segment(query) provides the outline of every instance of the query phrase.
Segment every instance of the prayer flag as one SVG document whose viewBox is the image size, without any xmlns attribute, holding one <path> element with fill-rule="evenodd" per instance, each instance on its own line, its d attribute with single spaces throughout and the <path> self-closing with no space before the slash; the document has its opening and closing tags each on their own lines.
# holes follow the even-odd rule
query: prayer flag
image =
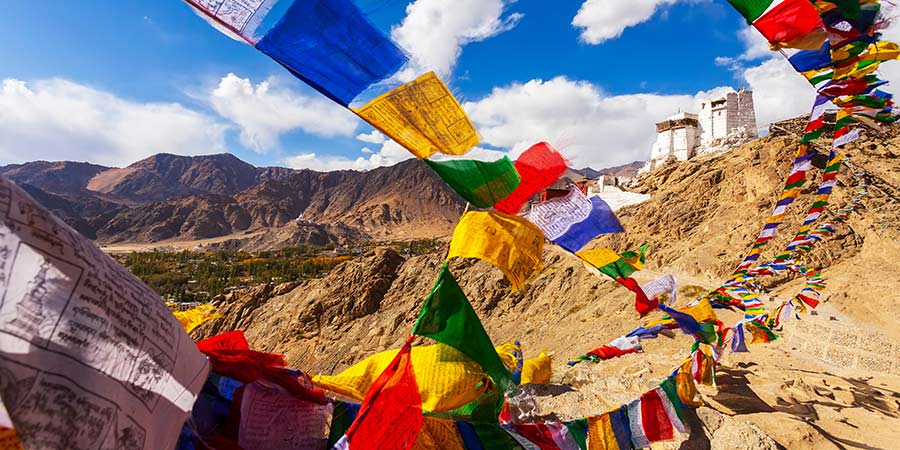
<svg viewBox="0 0 900 450">
<path fill-rule="evenodd" d="M 589 198 L 578 188 L 573 188 L 566 196 L 552 199 L 535 206 L 529 211 L 523 215 L 544 232 L 546 238 L 573 253 L 577 252 L 586 244 L 600 234 L 624 232 L 624 229 L 611 209 L 603 200 L 596 196 Z"/>
<path fill-rule="evenodd" d="M 360 108 L 352 110 L 363 119 L 409 151 L 419 159 L 427 158 L 436 153 L 443 153 L 451 155 L 463 155 L 479 142 L 479 138 L 474 125 L 450 91 L 434 72 L 429 72 L 416 79 L 378 97 Z"/>
<path fill-rule="evenodd" d="M 392 75 L 407 61 L 406 55 L 387 37 L 376 28 L 351 0 L 295 0 L 275 26 L 257 43 L 256 48 L 266 54 L 319 92 L 345 107 L 367 87 Z"/>
<path fill-rule="evenodd" d="M 367 449 L 378 450 L 387 449 L 408 450 L 412 448 L 423 422 L 422 403 L 410 358 L 411 344 L 414 336 L 411 336 L 397 355 L 371 387 L 361 406 L 356 419 L 342 438 L 333 447 L 338 450 L 350 450 Z"/>
<path fill-rule="evenodd" d="M 627 413 L 625 407 L 623 407 L 601 415 L 588 418 L 588 446 L 589 450 L 632 450 L 631 433 Z"/>
<path fill-rule="evenodd" d="M 174 310 L 173 314 L 181 324 L 185 331 L 189 333 L 198 326 L 210 320 L 223 317 L 216 312 L 216 308 L 211 304 L 203 304 L 185 311 Z"/>
<path fill-rule="evenodd" d="M 518 423 L 501 426 L 517 441 L 525 448 L 535 448 L 539 450 L 579 450 L 581 447 L 568 428 L 563 423 L 547 421 L 539 423 Z"/>
<path fill-rule="evenodd" d="M 632 273 L 643 268 L 645 250 L 650 246 L 642 245 L 638 252 L 626 252 L 620 255 L 609 249 L 600 248 L 578 252 L 577 256 L 587 263 L 615 280 L 636 294 L 635 307 L 642 317 L 657 307 L 658 300 L 649 300 L 634 278 L 630 278 Z"/>
<path fill-rule="evenodd" d="M 775 0 L 728 0 L 735 9 L 737 9 L 740 14 L 744 16 L 748 23 L 752 23 L 766 12 L 766 11 Z"/>
<path fill-rule="evenodd" d="M 496 424 L 457 421 L 456 424 L 463 441 L 466 450 L 519 450 L 524 449 L 502 428 Z"/>
<path fill-rule="evenodd" d="M 675 277 L 672 275 L 664 275 L 664 276 L 642 285 L 641 288 L 648 298 L 649 299 L 656 299 L 663 303 L 674 304 L 677 300 L 677 286 Z M 662 294 L 668 294 L 665 299 L 656 298 Z"/>
<path fill-rule="evenodd" d="M 173 448 L 207 377 L 210 365 L 158 294 L 91 242 L 47 210 L 7 178 L 0 176 L 0 334 L 0 427 L 14 428 L 25 449 L 91 449 L 128 447 L 137 450 Z"/>
<path fill-rule="evenodd" d="M 493 264 L 506 275 L 514 289 L 519 289 L 529 277 L 541 267 L 541 258 L 544 236 L 540 229 L 524 218 L 517 216 L 511 216 L 495 211 L 472 211 L 463 215 L 454 232 L 450 245 L 448 260 L 456 257 L 477 258 Z"/>
<path fill-rule="evenodd" d="M 464 443 L 458 429 L 455 421 L 430 417 L 424 417 L 423 426 L 418 435 L 414 446 L 414 450 L 435 450 L 458 449 L 464 449 Z"/>
<path fill-rule="evenodd" d="M 760 17 L 753 22 L 753 26 L 771 43 L 787 43 L 801 38 L 823 27 L 823 22 L 817 11 L 808 0 L 784 0 L 779 3 L 775 4 Z"/>
<path fill-rule="evenodd" d="M 495 209 L 504 213 L 512 215 L 517 214 L 521 211 L 523 205 L 541 191 L 554 184 L 567 169 L 567 162 L 560 153 L 546 142 L 541 142 L 534 145 L 521 154 L 515 162 L 515 166 L 521 178 L 519 186 L 507 197 L 495 205 Z"/>
<path fill-rule="evenodd" d="M 457 348 L 442 343 L 435 345 L 413 347 L 410 354 L 422 400 L 422 407 L 425 411 L 434 412 L 450 411 L 464 406 L 476 400 L 487 391 L 486 377 L 482 367 Z M 313 375 L 312 382 L 318 387 L 356 401 L 361 401 L 377 378 L 395 357 L 399 350 L 388 350 L 368 357 L 335 375 Z"/>
<path fill-rule="evenodd" d="M 236 40 L 252 43 L 254 32 L 277 0 L 186 0 L 187 4 L 193 8 L 202 18 L 215 28 Z"/>
<path fill-rule="evenodd" d="M 248 384 L 260 380 L 265 380 L 279 385 L 300 400 L 322 404 L 326 402 L 324 395 L 321 391 L 312 389 L 305 374 L 288 371 L 283 355 L 273 354 L 255 351 L 250 349 L 242 331 L 236 330 L 214 336 L 197 342 L 198 349 L 208 357 L 213 372 Z"/>
<path fill-rule="evenodd" d="M 694 399 L 699 395 L 691 372 L 692 364 L 692 358 L 687 358 L 673 376 L 673 379 L 676 385 L 679 399 L 683 406 L 702 406 L 703 403 Z"/>
<path fill-rule="evenodd" d="M 413 334 L 430 338 L 457 349 L 482 366 L 504 394 L 515 386 L 509 372 L 505 367 L 470 303 L 450 272 L 447 263 L 445 263 L 431 292 L 423 306 L 413 330 Z"/>
<path fill-rule="evenodd" d="M 521 379 L 521 385 L 529 384 L 545 385 L 550 383 L 552 372 L 551 357 L 542 351 L 537 357 L 524 360 Z"/>
<path fill-rule="evenodd" d="M 608 344 L 593 350 L 575 360 L 568 363 L 571 366 L 583 361 L 587 361 L 596 362 L 610 359 L 633 353 L 642 352 L 642 349 L 639 336 L 623 336 L 615 339 Z"/>
<path fill-rule="evenodd" d="M 681 410 L 683 406 L 678 396 L 677 387 L 675 381 L 671 378 L 667 378 L 654 390 L 661 401 L 664 409 L 674 429 L 680 433 L 686 433 L 687 430 Z"/>
<path fill-rule="evenodd" d="M 458 194 L 469 203 L 478 208 L 489 208 L 510 194 L 519 185 L 520 179 L 519 175 L 510 159 L 506 156 L 494 162 L 487 162 L 475 160 L 460 160 L 434 161 L 426 159 L 424 161 L 433 170 Z"/>
</svg>

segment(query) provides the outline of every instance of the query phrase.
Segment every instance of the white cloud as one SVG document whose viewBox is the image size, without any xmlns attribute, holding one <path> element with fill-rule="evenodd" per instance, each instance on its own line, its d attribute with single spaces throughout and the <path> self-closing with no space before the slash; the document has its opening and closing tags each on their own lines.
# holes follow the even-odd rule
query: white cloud
<svg viewBox="0 0 900 450">
<path fill-rule="evenodd" d="M 785 58 L 776 53 L 776 56 L 766 60 L 760 64 L 744 70 L 743 77 L 754 93 L 754 104 L 757 115 L 757 124 L 762 127 L 772 122 L 804 114 L 809 112 L 816 95 L 815 89 L 799 74 L 792 68 Z"/>
<path fill-rule="evenodd" d="M 29 82 L 13 79 L 4 79 L 0 88 L 0 161 L 7 163 L 30 161 L 38 159 L 57 160 L 84 160 L 107 165 L 125 165 L 158 152 L 169 152 L 183 154 L 207 154 L 225 151 L 225 131 L 228 127 L 216 119 L 175 103 L 145 103 L 126 100 L 104 91 L 62 79 L 52 79 Z"/>
<path fill-rule="evenodd" d="M 580 38 L 583 42 L 591 44 L 599 44 L 611 39 L 619 37 L 626 28 L 634 26 L 649 20 L 661 6 L 675 3 L 680 0 L 585 0 L 571 23 L 576 27 L 582 29 Z"/>
<path fill-rule="evenodd" d="M 373 130 L 369 133 L 362 133 L 357 135 L 355 139 L 365 142 L 375 144 L 382 144 L 386 141 L 386 137 L 379 130 Z"/>
<path fill-rule="evenodd" d="M 564 77 L 557 77 L 548 81 L 532 80 L 523 84 L 517 83 L 495 89 L 483 99 L 466 103 L 464 107 L 478 126 L 486 145 L 511 150 L 511 156 L 515 157 L 532 144 L 541 141 L 548 141 L 562 151 L 574 167 L 592 166 L 597 169 L 647 158 L 655 136 L 654 124 L 679 110 L 698 111 L 701 100 L 728 92 L 731 88 L 717 88 L 712 91 L 688 95 L 637 94 L 610 96 L 605 94 L 596 86 L 588 82 L 570 80 Z"/>
<path fill-rule="evenodd" d="M 387 140 L 377 153 L 366 147 L 360 151 L 369 157 L 359 157 L 355 159 L 342 156 L 324 155 L 319 155 L 315 153 L 303 153 L 283 159 L 282 162 L 289 167 L 297 169 L 309 169 L 317 171 L 329 171 L 350 169 L 364 171 L 384 166 L 390 166 L 413 157 L 407 150 L 392 140 Z"/>
<path fill-rule="evenodd" d="M 411 66 L 404 69 L 396 77 L 402 82 L 410 81 L 425 71 L 432 70 L 443 76 L 449 75 L 455 65 L 464 45 L 486 39 L 506 31 L 516 26 L 522 15 L 515 13 L 504 16 L 504 9 L 514 1 L 506 0 L 416 0 L 407 6 L 406 11 L 407 15 L 400 24 L 392 28 L 391 37 L 412 55 Z"/>
<path fill-rule="evenodd" d="M 281 135 L 297 130 L 325 137 L 352 136 L 358 126 L 358 120 L 351 112 L 321 96 L 304 96 L 288 88 L 279 86 L 276 78 L 261 82 L 254 86 L 249 79 L 239 77 L 230 72 L 209 95 L 209 103 L 219 114 L 237 124 L 240 129 L 240 139 L 242 144 L 262 153 L 277 147 Z"/>
</svg>

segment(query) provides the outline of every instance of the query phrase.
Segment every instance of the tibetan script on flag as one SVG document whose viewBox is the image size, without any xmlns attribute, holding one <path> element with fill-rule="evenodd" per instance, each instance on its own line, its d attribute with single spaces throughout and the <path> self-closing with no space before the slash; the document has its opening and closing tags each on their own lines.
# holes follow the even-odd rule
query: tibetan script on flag
<svg viewBox="0 0 900 450">
<path fill-rule="evenodd" d="M 514 289 L 521 287 L 528 278 L 541 267 L 541 255 L 544 237 L 541 230 L 524 218 L 500 213 L 495 211 L 483 212 L 476 211 L 465 214 L 461 219 L 454 232 L 449 251 L 448 260 L 457 257 L 468 257 L 481 259 L 494 265 L 504 273 L 510 281 Z"/>
<path fill-rule="evenodd" d="M 461 155 L 480 142 L 475 127 L 458 102 L 446 86 L 432 71 L 379 97 L 354 111 L 367 122 L 401 145 L 421 160 L 439 152 L 454 155 Z"/>
<path fill-rule="evenodd" d="M 25 448 L 67 448 L 90 449 L 122 448 L 151 450 L 174 447 L 184 422 L 207 376 L 208 362 L 157 294 L 82 236 L 41 207 L 11 182 L 0 176 L 0 320 L 0 395 L 11 423 L 0 423 L 15 428 Z"/>
</svg>

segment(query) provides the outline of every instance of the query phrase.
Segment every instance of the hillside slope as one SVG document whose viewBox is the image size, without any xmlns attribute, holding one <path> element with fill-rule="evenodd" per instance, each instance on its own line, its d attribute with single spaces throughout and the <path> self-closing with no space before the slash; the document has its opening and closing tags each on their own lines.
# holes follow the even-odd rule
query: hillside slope
<svg viewBox="0 0 900 450">
<path fill-rule="evenodd" d="M 876 448 L 891 448 L 900 436 L 900 402 L 900 335 L 891 321 L 900 314 L 900 305 L 889 296 L 900 272 L 900 163 L 900 138 L 873 136 L 847 148 L 854 162 L 866 170 L 872 193 L 864 211 L 838 227 L 837 234 L 811 254 L 811 265 L 822 268 L 830 282 L 823 307 L 787 329 L 783 338 L 767 346 L 754 346 L 750 354 L 732 355 L 722 360 L 719 391 L 704 391 L 709 407 L 698 410 L 686 448 L 734 448 L 736 442 L 748 443 L 749 448 L 839 448 L 864 444 Z M 500 272 L 484 262 L 453 261 L 452 268 L 495 343 L 518 339 L 529 357 L 548 349 L 554 356 L 554 385 L 534 390 L 545 416 L 567 418 L 596 414 L 632 398 L 660 381 L 685 357 L 691 340 L 684 336 L 645 341 L 645 352 L 594 365 L 565 366 L 564 362 L 628 332 L 641 323 L 632 308 L 633 296 L 610 280 L 591 273 L 575 258 L 548 244 L 544 252 L 545 267 L 522 291 L 512 292 Z M 253 347 L 285 354 L 293 366 L 314 373 L 333 373 L 377 351 L 398 347 L 407 335 L 439 269 L 443 253 L 405 259 L 387 248 L 343 264 L 323 278 L 290 285 L 262 286 L 229 294 L 215 300 L 225 318 L 209 322 L 194 332 L 197 338 L 232 329 L 243 329 Z M 756 140 L 725 155 L 705 161 L 693 161 L 668 167 L 643 179 L 643 189 L 654 196 L 651 201 L 624 209 L 620 215 L 628 233 L 597 239 L 591 246 L 606 245 L 621 251 L 645 242 L 653 243 L 646 270 L 635 275 L 642 283 L 668 272 L 679 278 L 681 302 L 716 285 L 740 260 L 770 212 L 790 165 L 797 139 L 782 137 Z M 810 202 L 806 195 L 788 210 L 790 218 L 766 255 L 771 255 L 788 241 Z M 797 291 L 800 279 L 767 280 L 773 291 L 767 307 Z M 849 198 L 854 180 L 843 171 L 833 199 L 834 210 Z M 732 324 L 738 316 L 725 312 L 719 317 Z M 815 178 L 805 192 L 815 190 Z"/>
</svg>

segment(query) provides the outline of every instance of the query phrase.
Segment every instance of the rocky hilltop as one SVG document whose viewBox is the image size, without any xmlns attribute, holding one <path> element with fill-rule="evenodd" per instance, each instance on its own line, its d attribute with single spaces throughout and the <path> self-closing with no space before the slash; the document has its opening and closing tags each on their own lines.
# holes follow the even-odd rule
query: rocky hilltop
<svg viewBox="0 0 900 450">
<path fill-rule="evenodd" d="M 817 311 L 787 325 L 782 340 L 751 348 L 751 353 L 728 355 L 721 362 L 718 391 L 703 391 L 707 405 L 688 418 L 693 430 L 687 441 L 663 448 L 893 448 L 900 434 L 900 400 L 900 334 L 893 322 L 900 312 L 900 304 L 891 297 L 900 269 L 900 137 L 871 134 L 846 148 L 853 162 L 865 170 L 871 193 L 863 212 L 854 215 L 811 255 L 811 266 L 823 268 L 829 283 L 824 303 Z M 513 292 L 500 272 L 486 263 L 467 260 L 453 261 L 452 269 L 496 344 L 517 338 L 529 357 L 547 349 L 554 357 L 553 385 L 532 389 L 545 417 L 573 418 L 599 413 L 630 399 L 661 381 L 687 354 L 691 339 L 680 335 L 645 341 L 645 352 L 600 363 L 567 367 L 564 362 L 626 333 L 641 324 L 632 307 L 633 295 L 612 281 L 588 271 L 581 262 L 550 244 L 544 249 L 544 268 L 521 291 Z M 197 339 L 231 329 L 243 329 L 254 348 L 286 354 L 292 366 L 314 373 L 334 373 L 378 351 L 399 346 L 407 335 L 440 267 L 444 253 L 404 258 L 388 247 L 340 265 L 323 278 L 291 284 L 260 286 L 224 295 L 214 300 L 223 316 L 196 329 Z M 736 266 L 770 213 L 789 168 L 798 138 L 785 136 L 755 140 L 725 155 L 668 166 L 642 179 L 639 189 L 653 195 L 651 200 L 618 213 L 628 233 L 598 239 L 589 246 L 608 246 L 621 251 L 645 242 L 653 244 L 646 269 L 635 276 L 643 283 L 668 272 L 678 277 L 680 303 L 713 287 Z M 788 241 L 811 201 L 806 194 L 788 210 L 789 221 L 764 255 L 770 256 Z M 766 279 L 771 290 L 768 307 L 798 291 L 802 279 Z M 854 180 L 843 170 L 829 210 L 836 210 L 851 196 Z M 719 316 L 728 325 L 738 316 L 724 311 Z M 815 175 L 803 193 L 813 193 L 819 179 Z"/>
</svg>

